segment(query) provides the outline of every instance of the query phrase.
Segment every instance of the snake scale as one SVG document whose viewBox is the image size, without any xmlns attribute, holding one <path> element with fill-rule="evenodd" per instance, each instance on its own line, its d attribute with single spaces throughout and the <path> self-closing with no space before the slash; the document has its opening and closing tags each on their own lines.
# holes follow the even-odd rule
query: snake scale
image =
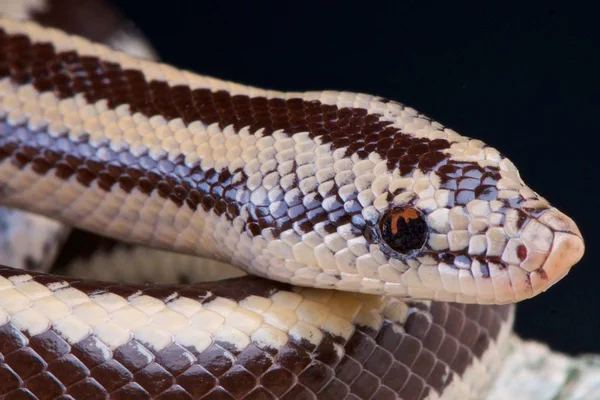
<svg viewBox="0 0 600 400">
<path fill-rule="evenodd" d="M 0 266 L 0 396 L 5 399 L 277 399 L 483 399 L 501 364 L 514 317 L 514 303 L 538 294 L 560 280 L 581 257 L 585 248 L 577 225 L 522 182 L 516 167 L 495 148 L 457 133 L 402 104 L 375 96 L 335 91 L 288 93 L 260 89 L 203 76 L 113 49 L 119 43 L 109 40 L 123 21 L 115 18 L 89 25 L 81 16 L 98 15 L 101 1 L 4 1 L 0 25 L 0 205 L 13 208 L 1 229 L 9 233 L 25 227 L 18 221 L 31 221 L 19 239 L 27 243 L 52 235 L 61 244 L 68 225 L 132 244 L 218 260 L 245 270 L 249 275 L 212 282 L 144 283 L 108 282 Z M 52 265 L 51 244 L 35 249 L 16 240 L 1 248 L 10 254 L 36 253 L 39 262 Z M 123 260 L 112 268 L 127 270 L 130 266 Z M 176 269 L 176 257 L 161 268 Z"/>
</svg>

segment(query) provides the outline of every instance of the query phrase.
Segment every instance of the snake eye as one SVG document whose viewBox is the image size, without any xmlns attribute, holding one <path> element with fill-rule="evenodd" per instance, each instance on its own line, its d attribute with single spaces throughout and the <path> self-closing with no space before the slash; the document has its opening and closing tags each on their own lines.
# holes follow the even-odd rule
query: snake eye
<svg viewBox="0 0 600 400">
<path fill-rule="evenodd" d="M 379 227 L 382 238 L 389 247 L 398 253 L 405 255 L 422 248 L 426 241 L 428 236 L 428 227 L 423 217 L 419 211 L 411 207 L 392 208 L 385 212 L 379 222 Z"/>
</svg>

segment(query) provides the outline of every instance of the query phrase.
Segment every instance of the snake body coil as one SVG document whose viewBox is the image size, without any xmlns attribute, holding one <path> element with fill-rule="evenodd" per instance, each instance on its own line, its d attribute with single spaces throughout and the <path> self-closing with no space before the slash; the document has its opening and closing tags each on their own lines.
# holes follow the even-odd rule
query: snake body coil
<svg viewBox="0 0 600 400">
<path fill-rule="evenodd" d="M 0 30 L 0 203 L 123 241 L 222 260 L 255 275 L 213 283 L 171 285 L 106 283 L 0 267 L 0 394 L 7 398 L 79 396 L 126 398 L 373 398 L 481 398 L 499 366 L 514 315 L 512 303 L 538 294 L 562 278 L 583 253 L 583 242 L 575 223 L 524 184 L 513 164 L 494 148 L 459 134 L 399 103 L 368 95 L 340 92 L 281 93 L 234 84 L 133 57 L 87 40 L 30 22 L 1 19 Z"/>
</svg>

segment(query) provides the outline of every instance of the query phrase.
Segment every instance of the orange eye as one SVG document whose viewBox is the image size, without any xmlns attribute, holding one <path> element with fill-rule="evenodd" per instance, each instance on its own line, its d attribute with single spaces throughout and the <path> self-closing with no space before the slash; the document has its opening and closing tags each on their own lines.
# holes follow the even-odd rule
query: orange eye
<svg viewBox="0 0 600 400">
<path fill-rule="evenodd" d="M 379 227 L 382 238 L 390 248 L 399 253 L 405 255 L 422 248 L 426 241 L 428 236 L 428 227 L 421 213 L 413 207 L 401 207 L 388 210 L 382 217 L 379 222 Z"/>
</svg>

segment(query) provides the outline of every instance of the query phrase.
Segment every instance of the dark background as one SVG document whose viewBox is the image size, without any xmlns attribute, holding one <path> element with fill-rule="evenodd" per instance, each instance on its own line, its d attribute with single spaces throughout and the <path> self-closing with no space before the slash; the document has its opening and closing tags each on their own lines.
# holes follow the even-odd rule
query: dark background
<svg viewBox="0 0 600 400">
<path fill-rule="evenodd" d="M 587 245 L 586 255 L 567 277 L 546 293 L 518 305 L 516 330 L 523 337 L 545 341 L 555 349 L 575 354 L 600 351 L 600 288 L 599 257 L 595 251 L 600 238 L 600 223 L 597 194 L 599 153 L 597 147 L 600 68 L 598 57 L 600 31 L 594 10 L 579 8 L 570 1 L 560 5 L 532 2 L 514 5 L 503 2 L 474 3 L 406 1 L 371 2 L 297 1 L 272 5 L 255 2 L 238 2 L 183 0 L 146 2 L 113 1 L 146 35 L 164 61 L 200 73 L 255 86 L 294 91 L 336 89 L 380 95 L 409 105 L 464 135 L 478 138 L 498 148 L 517 165 L 523 178 L 532 188 L 574 219 L 581 229 Z"/>
</svg>

